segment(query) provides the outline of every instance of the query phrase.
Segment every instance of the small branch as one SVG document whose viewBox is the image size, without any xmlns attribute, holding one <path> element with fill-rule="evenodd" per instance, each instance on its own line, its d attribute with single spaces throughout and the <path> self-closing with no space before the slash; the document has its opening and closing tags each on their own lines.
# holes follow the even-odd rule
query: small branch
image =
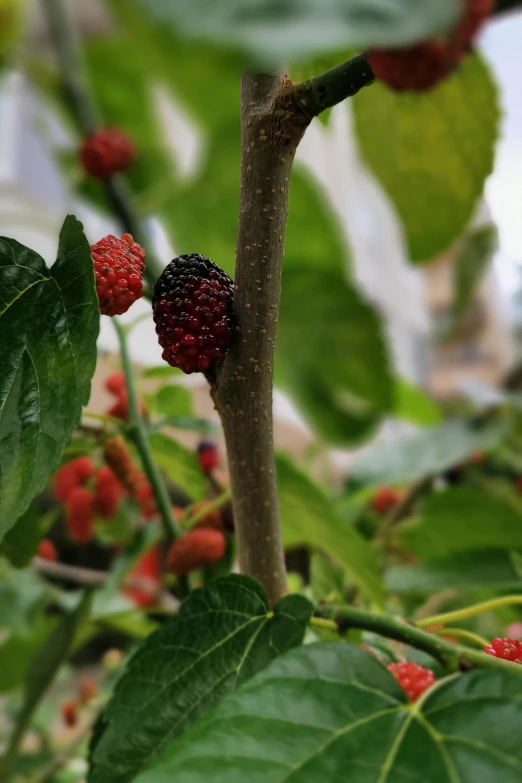
<svg viewBox="0 0 522 783">
<path fill-rule="evenodd" d="M 463 629 L 457 628 L 442 628 L 442 629 L 430 632 L 443 637 L 453 637 L 457 639 L 461 639 L 469 642 L 480 649 L 483 650 L 486 645 L 488 645 L 488 641 L 479 635 Z"/>
<path fill-rule="evenodd" d="M 422 628 L 427 628 L 433 625 L 445 625 L 449 623 L 460 621 L 483 613 L 507 606 L 522 605 L 522 595 L 511 595 L 504 596 L 457 610 L 441 614 L 426 617 L 417 621 L 417 625 Z"/>
<path fill-rule="evenodd" d="M 108 575 L 105 571 L 87 569 L 82 567 L 74 566 L 58 562 L 49 561 L 39 557 L 35 557 L 32 562 L 34 567 L 43 575 L 66 581 L 70 581 L 83 586 L 90 587 L 96 587 L 105 585 L 108 580 Z"/>
<path fill-rule="evenodd" d="M 128 432 L 138 451 L 146 474 L 154 490 L 156 500 L 167 534 L 174 539 L 178 537 L 180 533 L 178 525 L 173 516 L 170 500 L 166 486 L 152 455 L 148 441 L 145 425 L 141 416 L 138 396 L 135 384 L 131 361 L 128 349 L 126 329 L 121 325 L 118 319 L 114 316 L 113 323 L 119 338 L 123 369 L 125 373 L 129 402 L 130 425 Z"/>
<path fill-rule="evenodd" d="M 437 659 L 450 671 L 455 671 L 461 668 L 466 668 L 470 665 L 475 665 L 486 668 L 500 668 L 522 676 L 522 665 L 507 661 L 470 648 L 448 642 L 438 636 L 426 632 L 403 620 L 383 614 L 371 613 L 349 607 L 317 607 L 316 616 L 322 619 L 334 620 L 340 629 L 356 628 L 371 631 L 381 635 L 386 638 L 393 639 L 425 652 Z M 310 624 L 314 625 L 314 617 Z"/>
<path fill-rule="evenodd" d="M 44 10 L 57 57 L 63 91 L 79 126 L 86 137 L 91 135 L 101 127 L 101 118 L 90 88 L 80 44 L 69 10 L 63 0 L 42 0 Z M 144 275 L 150 284 L 154 285 L 163 270 L 162 266 L 150 251 L 150 241 L 142 222 L 136 213 L 126 180 L 121 176 L 103 180 L 106 195 L 115 214 L 125 231 L 131 234 L 135 240 L 147 250 L 147 265 Z"/>
<path fill-rule="evenodd" d="M 350 60 L 320 75 L 294 86 L 290 91 L 298 110 L 311 119 L 326 110 L 357 94 L 362 88 L 371 85 L 375 79 L 373 72 L 365 56 L 361 54 Z"/>
</svg>

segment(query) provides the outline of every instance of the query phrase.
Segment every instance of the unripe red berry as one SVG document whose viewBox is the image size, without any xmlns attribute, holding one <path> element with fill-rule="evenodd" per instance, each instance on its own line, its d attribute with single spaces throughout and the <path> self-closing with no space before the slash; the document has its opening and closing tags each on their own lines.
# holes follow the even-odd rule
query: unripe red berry
<svg viewBox="0 0 522 783">
<path fill-rule="evenodd" d="M 38 549 L 38 556 L 43 559 L 52 562 L 57 562 L 58 558 L 58 553 L 55 544 L 49 539 L 43 539 L 40 543 Z"/>
<path fill-rule="evenodd" d="M 143 586 L 126 586 L 123 591 L 126 596 L 140 606 L 146 607 L 154 605 L 157 600 L 157 596 L 160 584 L 161 568 L 161 560 L 159 548 L 155 546 L 143 555 L 130 573 L 129 578 L 139 579 L 143 579 Z"/>
<path fill-rule="evenodd" d="M 78 722 L 78 705 L 76 701 L 71 699 L 66 701 L 62 705 L 61 710 L 62 718 L 64 723 L 67 727 L 71 728 L 76 726 Z"/>
<path fill-rule="evenodd" d="M 382 487 L 378 488 L 373 497 L 371 503 L 373 510 L 380 514 L 384 514 L 392 508 L 399 504 L 404 498 L 404 492 L 383 485 Z"/>
<path fill-rule="evenodd" d="M 146 254 L 139 244 L 135 242 L 130 234 L 123 234 L 119 240 L 113 235 L 106 236 L 92 246 L 92 252 L 96 282 L 96 287 L 101 313 L 110 316 L 119 315 L 126 312 L 133 303 L 142 296 L 143 283 L 142 278 L 146 265 L 145 260 Z"/>
<path fill-rule="evenodd" d="M 196 569 L 217 564 L 224 556 L 226 552 L 226 537 L 221 531 L 210 529 L 195 528 L 174 542 L 168 553 L 167 560 L 169 569 L 177 575 L 185 575 Z"/>
<path fill-rule="evenodd" d="M 156 507 L 153 489 L 145 474 L 136 465 L 125 441 L 120 435 L 108 437 L 105 443 L 104 458 L 128 493 L 133 500 L 141 505 L 144 514 L 149 518 L 156 513 Z"/>
<path fill-rule="evenodd" d="M 197 447 L 197 451 L 200 465 L 203 471 L 210 474 L 219 464 L 219 455 L 217 447 L 213 441 L 207 440 L 202 440 Z"/>
<path fill-rule="evenodd" d="M 107 519 L 113 518 L 117 511 L 125 491 L 120 481 L 109 466 L 103 466 L 97 474 L 95 497 L 96 509 L 98 513 L 102 518 Z"/>
<path fill-rule="evenodd" d="M 398 663 L 391 663 L 386 666 L 407 693 L 411 701 L 415 701 L 437 680 L 433 671 L 416 663 L 403 661 Z"/>
<path fill-rule="evenodd" d="M 171 366 L 178 367 L 186 373 L 206 372 L 226 353 L 233 336 L 232 302 L 233 298 L 233 280 L 211 260 L 199 254 L 179 256 L 167 266 L 155 286 L 153 302 L 153 312 L 159 344 L 164 348 L 163 357 Z"/>
<path fill-rule="evenodd" d="M 71 491 L 76 487 L 81 485 L 93 475 L 95 471 L 95 465 L 91 458 L 87 456 L 82 456 L 67 463 L 58 470 L 55 479 L 55 484 L 54 488 L 56 497 L 62 502 L 67 502 Z"/>
<path fill-rule="evenodd" d="M 85 171 L 92 176 L 101 179 L 107 178 L 118 172 L 125 170 L 134 161 L 135 151 L 133 143 L 125 134 L 120 131 L 112 129 L 106 129 L 93 134 L 83 142 L 80 154 Z"/>
<path fill-rule="evenodd" d="M 494 638 L 491 643 L 491 644 L 484 647 L 484 651 L 488 654 L 500 658 L 517 663 L 522 663 L 522 642 L 518 640 L 510 638 Z"/>
<path fill-rule="evenodd" d="M 368 61 L 376 77 L 396 91 L 425 91 L 434 87 L 446 78 L 457 66 L 469 50 L 472 42 L 478 31 L 493 9 L 494 0 L 466 0 L 464 16 L 456 28 L 444 37 L 422 42 L 409 47 L 393 49 L 374 49 L 367 53 Z"/>
<path fill-rule="evenodd" d="M 106 389 L 113 395 L 118 396 L 122 390 L 126 390 L 126 379 L 124 371 L 115 371 L 106 378 L 105 385 Z"/>
<path fill-rule="evenodd" d="M 79 543 L 85 543 L 92 539 L 94 532 L 94 496 L 89 490 L 83 487 L 75 487 L 68 497 L 67 522 L 69 533 L 72 539 Z"/>
<path fill-rule="evenodd" d="M 82 705 L 86 704 L 93 700 L 96 696 L 98 692 L 98 688 L 96 683 L 93 679 L 89 678 L 85 678 L 80 682 L 79 691 L 79 700 Z"/>
</svg>

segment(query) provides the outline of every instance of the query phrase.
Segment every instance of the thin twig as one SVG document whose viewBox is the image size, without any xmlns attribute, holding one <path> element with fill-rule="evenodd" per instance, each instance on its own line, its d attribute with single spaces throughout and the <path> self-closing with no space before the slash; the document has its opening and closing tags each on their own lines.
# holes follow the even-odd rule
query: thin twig
<svg viewBox="0 0 522 783">
<path fill-rule="evenodd" d="M 363 88 L 372 84 L 375 79 L 374 74 L 364 54 L 358 56 L 326 72 L 294 86 L 288 92 L 298 109 L 310 119 L 317 116 L 324 111 L 353 96 Z"/>
<path fill-rule="evenodd" d="M 141 415 L 139 400 L 134 379 L 134 375 L 128 349 L 126 328 L 121 325 L 118 319 L 114 316 L 113 323 L 119 338 L 123 369 L 125 373 L 128 395 L 130 423 L 128 434 L 133 441 L 140 455 L 145 472 L 153 488 L 158 508 L 168 535 L 174 539 L 179 536 L 180 531 L 172 512 L 171 503 L 167 489 L 150 449 L 146 429 Z"/>
<path fill-rule="evenodd" d="M 508 606 L 522 605 L 522 595 L 507 595 L 469 606 L 461 609 L 448 612 L 423 618 L 417 622 L 418 626 L 424 628 L 434 625 L 445 625 L 449 623 L 456 622 L 490 611 Z"/>
<path fill-rule="evenodd" d="M 60 77 L 63 91 L 79 126 L 86 137 L 91 135 L 101 127 L 101 117 L 90 87 L 79 39 L 69 10 L 63 0 L 42 0 L 44 10 L 53 42 L 60 71 Z M 136 241 L 147 250 L 147 266 L 144 275 L 151 285 L 155 283 L 164 268 L 151 252 L 151 242 L 143 223 L 136 212 L 128 185 L 123 175 L 102 180 L 110 204 L 124 231 L 130 233 Z M 150 298 L 150 292 L 145 290 L 144 294 Z"/>
</svg>

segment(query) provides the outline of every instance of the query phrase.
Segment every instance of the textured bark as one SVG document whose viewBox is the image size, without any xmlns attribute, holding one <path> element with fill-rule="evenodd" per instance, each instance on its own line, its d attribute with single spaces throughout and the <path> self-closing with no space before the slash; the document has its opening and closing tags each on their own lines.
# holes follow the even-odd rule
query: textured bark
<svg viewBox="0 0 522 783">
<path fill-rule="evenodd" d="M 265 587 L 272 605 L 287 592 L 287 586 L 280 526 L 273 442 L 272 406 L 273 364 L 279 307 L 290 176 L 295 151 L 309 121 L 305 116 L 288 108 L 285 89 L 288 82 L 279 76 L 258 75 L 242 77 L 242 159 L 240 208 L 234 300 L 238 334 L 214 381 L 212 393 L 223 423 L 227 446 L 240 567 L 241 571 L 259 580 Z"/>
</svg>

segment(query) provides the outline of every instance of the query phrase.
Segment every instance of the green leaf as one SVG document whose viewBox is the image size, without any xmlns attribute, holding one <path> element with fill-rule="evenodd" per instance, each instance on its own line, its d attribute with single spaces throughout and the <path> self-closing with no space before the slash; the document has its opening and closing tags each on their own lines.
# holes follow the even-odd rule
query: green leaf
<svg viewBox="0 0 522 783">
<path fill-rule="evenodd" d="M 447 589 L 482 590 L 486 588 L 496 590 L 516 590 L 522 587 L 521 577 L 514 564 L 512 554 L 504 550 L 485 549 L 483 550 L 472 550 L 431 560 L 427 562 L 405 566 L 396 566 L 389 569 L 386 574 L 386 581 L 391 592 L 400 594 L 412 592 L 435 592 Z"/>
<path fill-rule="evenodd" d="M 241 48 L 252 58 L 268 64 L 308 58 L 322 52 L 351 48 L 364 49 L 373 46 L 394 46 L 408 44 L 443 32 L 453 25 L 459 17 L 463 7 L 454 0 L 346 0 L 342 3 L 332 0 L 309 0 L 305 3 L 291 0 L 225 0 L 178 0 L 174 3 L 165 3 L 161 0 L 139 0 L 143 9 L 162 24 L 167 25 L 186 36 L 223 45 Z"/>
<path fill-rule="evenodd" d="M 517 506 L 474 486 L 458 486 L 439 493 L 434 493 L 427 498 L 422 508 L 422 515 L 419 521 L 405 523 L 396 530 L 402 543 L 408 550 L 428 559 L 431 559 L 469 550 L 492 549 L 522 550 L 522 511 Z"/>
<path fill-rule="evenodd" d="M 384 602 L 386 591 L 379 569 L 377 556 L 368 543 L 356 530 L 339 516 L 332 502 L 318 485 L 316 484 L 285 455 L 277 454 L 277 470 L 281 519 L 285 546 L 309 545 L 326 553 L 345 569 L 352 581 L 357 584 L 366 596 L 380 605 Z"/>
<path fill-rule="evenodd" d="M 271 617 L 265 592 L 256 581 L 246 576 L 232 575 L 193 592 L 183 604 L 177 616 L 151 636 L 130 662 L 99 724 L 92 747 L 89 783 L 125 783 L 133 779 L 172 740 L 187 728 L 189 724 L 210 710 L 228 693 L 264 667 L 277 655 L 301 643 L 312 609 L 311 603 L 299 596 L 287 596 L 277 604 Z"/>
<path fill-rule="evenodd" d="M 155 397 L 154 404 L 155 410 L 161 415 L 169 417 L 189 417 L 194 415 L 192 396 L 191 392 L 187 389 L 176 385 L 168 385 L 161 388 Z"/>
<path fill-rule="evenodd" d="M 384 413 L 393 409 L 394 392 L 387 351 L 380 318 L 347 278 L 346 261 L 348 253 L 336 219 L 313 179 L 297 169 L 292 177 L 275 369 L 276 381 L 293 399 L 300 411 L 316 432 L 331 443 L 345 445 L 356 443 L 372 431 Z"/>
<path fill-rule="evenodd" d="M 363 155 L 391 198 L 404 224 L 412 260 L 425 261 L 447 249 L 463 232 L 483 191 L 485 180 L 492 170 L 500 116 L 496 86 L 486 64 L 475 54 L 465 59 L 455 74 L 435 89 L 424 93 L 395 93 L 379 82 L 354 98 L 356 128 Z"/>
<path fill-rule="evenodd" d="M 0 629 L 7 630 L 17 634 L 26 636 L 30 635 L 34 624 L 40 615 L 48 590 L 46 585 L 42 582 L 34 571 L 30 569 L 18 571 L 9 568 L 0 572 Z"/>
<path fill-rule="evenodd" d="M 330 783 L 459 783 L 517 783 L 522 777 L 522 677 L 502 671 L 477 670 L 445 679 L 415 704 L 408 704 L 406 694 L 376 657 L 352 645 L 332 642 L 304 646 L 280 658 L 235 693 L 228 695 L 211 715 L 197 723 L 167 749 L 162 757 L 146 772 L 138 777 L 136 783 L 168 783 L 175 780 L 191 783 L 205 779 L 217 783 L 312 783 L 323 781 Z"/>
<path fill-rule="evenodd" d="M 0 693 L 7 692 L 20 686 L 24 681 L 29 667 L 37 652 L 51 632 L 55 624 L 53 619 L 39 617 L 33 624 L 30 636 L 14 634 L 0 645 Z"/>
<path fill-rule="evenodd" d="M 394 413 L 396 417 L 424 426 L 434 426 L 442 423 L 442 414 L 439 407 L 426 391 L 407 380 L 399 378 L 396 381 L 396 407 Z"/>
<path fill-rule="evenodd" d="M 311 588 L 314 601 L 321 601 L 328 600 L 329 602 L 342 604 L 344 600 L 344 596 L 346 587 L 346 578 L 344 572 L 323 555 L 318 552 L 314 552 L 311 557 Z"/>
<path fill-rule="evenodd" d="M 154 457 L 160 466 L 174 483 L 195 499 L 204 499 L 207 487 L 207 480 L 201 469 L 197 456 L 194 451 L 185 447 L 172 438 L 162 433 L 154 433 L 149 438 L 149 443 Z"/>
<path fill-rule="evenodd" d="M 37 506 L 32 504 L 13 527 L 8 531 L 0 545 L 0 553 L 4 555 L 15 568 L 25 568 L 37 553 L 39 544 L 47 531 L 56 519 L 57 513 L 53 510 L 43 514 Z"/>
<path fill-rule="evenodd" d="M 90 246 L 78 221 L 69 215 L 61 229 L 57 260 L 49 271 L 39 254 L 8 238 L 0 238 L 0 359 L 3 369 L 0 385 L 0 540 L 26 510 L 36 494 L 41 491 L 49 474 L 59 463 L 62 453 L 80 419 L 82 406 L 87 403 L 96 360 L 96 343 L 99 327 L 99 311 Z"/>
<path fill-rule="evenodd" d="M 351 468 L 350 477 L 358 481 L 374 484 L 390 484 L 410 482 L 438 474 L 465 460 L 475 451 L 487 450 L 497 444 L 506 433 L 507 423 L 501 420 L 489 422 L 472 422 L 456 420 L 447 422 L 438 427 L 371 446 L 365 453 Z"/>
<path fill-rule="evenodd" d="M 157 366 L 151 367 L 147 369 L 142 372 L 142 377 L 147 379 L 151 378 L 155 379 L 157 378 L 161 379 L 166 378 L 173 376 L 178 376 L 182 375 L 182 371 L 178 368 L 172 367 L 167 365 Z"/>
<path fill-rule="evenodd" d="M 476 230 L 465 237 L 454 265 L 454 287 L 455 291 L 451 317 L 451 330 L 455 329 L 465 313 L 487 268 L 491 261 L 497 242 L 497 232 L 494 225 L 486 225 Z"/>
</svg>

